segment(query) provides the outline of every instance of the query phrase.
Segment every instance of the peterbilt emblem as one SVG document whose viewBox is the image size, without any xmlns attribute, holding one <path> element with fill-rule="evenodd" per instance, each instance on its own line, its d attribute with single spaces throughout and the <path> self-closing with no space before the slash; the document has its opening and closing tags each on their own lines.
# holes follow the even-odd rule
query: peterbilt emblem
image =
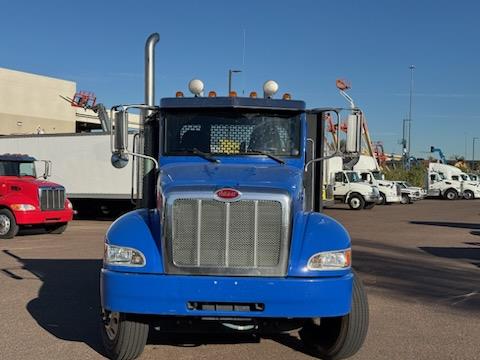
<svg viewBox="0 0 480 360">
<path fill-rule="evenodd" d="M 215 193 L 215 197 L 217 200 L 224 201 L 233 201 L 237 200 L 241 197 L 241 193 L 238 191 L 234 189 L 230 188 L 224 188 L 217 190 Z"/>
</svg>

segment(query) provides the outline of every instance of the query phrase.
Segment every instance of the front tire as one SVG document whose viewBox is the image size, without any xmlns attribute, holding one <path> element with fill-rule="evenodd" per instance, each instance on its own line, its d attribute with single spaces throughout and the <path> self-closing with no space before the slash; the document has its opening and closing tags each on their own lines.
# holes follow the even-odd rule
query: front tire
<svg viewBox="0 0 480 360">
<path fill-rule="evenodd" d="M 315 324 L 314 321 L 310 321 L 304 326 L 300 332 L 300 336 L 306 347 L 310 349 L 313 355 L 321 359 L 335 360 L 344 359 L 352 356 L 359 351 L 363 344 L 368 331 L 369 321 L 369 311 L 367 295 L 357 274 L 354 274 L 352 294 L 352 306 L 350 314 L 341 317 L 325 318 L 320 319 L 320 325 Z"/>
<path fill-rule="evenodd" d="M 103 344 L 108 358 L 114 360 L 133 360 L 140 356 L 143 351 L 147 341 L 149 329 L 149 324 L 133 315 L 129 315 L 122 313 L 104 311 L 102 315 L 102 323 L 101 332 Z"/>
<path fill-rule="evenodd" d="M 19 226 L 17 225 L 15 217 L 12 212 L 8 209 L 0 209 L 0 239 L 10 239 L 16 236 L 19 230 Z"/>
<path fill-rule="evenodd" d="M 378 202 L 379 205 L 385 205 L 386 203 L 386 195 L 384 193 L 380 192 L 379 197 L 380 195 L 380 198 Z"/>
<path fill-rule="evenodd" d="M 410 198 L 407 194 L 402 194 L 401 200 L 401 204 L 407 204 L 411 203 Z"/>
<path fill-rule="evenodd" d="M 444 197 L 447 200 L 454 200 L 458 199 L 458 194 L 456 190 L 452 189 L 449 189 L 445 192 Z"/>
<path fill-rule="evenodd" d="M 348 202 L 350 209 L 355 210 L 360 210 L 364 208 L 365 204 L 365 202 L 362 196 L 358 194 L 354 194 L 349 197 Z"/>
<path fill-rule="evenodd" d="M 464 199 L 469 200 L 473 200 L 475 198 L 474 193 L 470 190 L 466 190 L 463 195 Z"/>
</svg>

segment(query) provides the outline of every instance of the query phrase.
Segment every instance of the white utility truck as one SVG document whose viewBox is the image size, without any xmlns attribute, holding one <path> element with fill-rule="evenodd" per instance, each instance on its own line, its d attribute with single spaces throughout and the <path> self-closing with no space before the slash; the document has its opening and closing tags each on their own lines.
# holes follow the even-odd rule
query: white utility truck
<svg viewBox="0 0 480 360">
<path fill-rule="evenodd" d="M 401 204 L 408 204 L 413 202 L 416 201 L 424 199 L 426 195 L 426 191 L 423 188 L 419 187 L 412 186 L 412 185 L 405 181 L 395 181 L 395 183 L 399 185 L 401 190 L 402 198 Z"/>
<path fill-rule="evenodd" d="M 385 180 L 385 176 L 379 169 L 377 162 L 372 156 L 360 155 L 357 163 L 353 166 L 353 170 L 358 172 L 363 181 L 364 181 L 379 188 L 378 189 L 380 194 L 379 204 L 401 203 L 402 199 L 400 186 L 393 181 Z"/>
<path fill-rule="evenodd" d="M 121 169 L 116 169 L 110 165 L 110 134 L 104 133 L 51 134 L 4 136 L 0 137 L 0 153 L 26 153 L 38 159 L 50 159 L 54 170 L 51 180 L 65 186 L 68 198 L 72 201 L 74 208 L 81 215 L 92 215 L 96 214 L 109 215 L 128 210 L 134 207 L 131 203 L 131 193 L 127 190 L 132 187 L 131 164 Z M 130 134 L 130 141 L 133 141 L 133 134 Z"/>
<path fill-rule="evenodd" d="M 480 198 L 480 185 L 478 182 L 470 181 L 470 178 L 460 169 L 454 166 L 438 163 L 430 163 L 428 171 L 427 190 L 429 196 L 435 196 L 442 197 L 449 200 L 454 200 L 462 197 L 469 200 L 471 199 Z"/>
<path fill-rule="evenodd" d="M 362 181 L 357 172 L 350 170 L 344 170 L 343 161 L 342 156 L 335 156 L 325 161 L 325 164 L 324 168 L 327 193 L 332 193 L 334 201 L 338 203 L 344 203 L 348 204 L 350 208 L 354 210 L 369 209 L 373 208 L 380 199 L 379 190 L 375 185 L 371 185 Z"/>
</svg>

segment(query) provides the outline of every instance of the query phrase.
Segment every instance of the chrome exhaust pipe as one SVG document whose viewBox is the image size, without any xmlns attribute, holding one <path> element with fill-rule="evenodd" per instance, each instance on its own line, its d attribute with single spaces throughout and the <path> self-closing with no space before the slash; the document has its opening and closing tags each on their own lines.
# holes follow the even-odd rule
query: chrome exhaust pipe
<svg viewBox="0 0 480 360">
<path fill-rule="evenodd" d="M 152 33 L 147 39 L 145 46 L 145 105 L 153 106 L 155 101 L 155 47 L 159 40 L 161 36 L 157 33 Z M 144 118 L 150 114 L 152 110 L 148 110 L 143 113 L 143 117 L 142 122 L 143 123 Z"/>
</svg>

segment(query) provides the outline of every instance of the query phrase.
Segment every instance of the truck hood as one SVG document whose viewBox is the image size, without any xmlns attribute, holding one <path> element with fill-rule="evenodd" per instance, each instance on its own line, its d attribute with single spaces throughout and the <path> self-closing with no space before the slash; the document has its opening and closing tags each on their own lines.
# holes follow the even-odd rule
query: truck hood
<svg viewBox="0 0 480 360">
<path fill-rule="evenodd" d="M 260 189 L 273 189 L 286 191 L 294 198 L 299 196 L 303 188 L 302 179 L 302 169 L 286 165 L 276 164 L 263 165 L 255 164 L 256 165 L 242 164 L 185 163 L 181 164 L 171 164 L 163 166 L 160 173 L 160 185 L 164 192 L 168 192 L 170 188 L 184 187 L 190 189 L 194 187 L 208 188 L 214 190 L 224 187 Z"/>
<path fill-rule="evenodd" d="M 1 175 L 0 180 L 2 183 L 23 186 L 21 185 L 32 187 L 57 187 L 61 185 L 59 185 L 55 183 L 32 177 L 26 176 L 16 177 L 18 176 L 2 176 Z"/>
</svg>

